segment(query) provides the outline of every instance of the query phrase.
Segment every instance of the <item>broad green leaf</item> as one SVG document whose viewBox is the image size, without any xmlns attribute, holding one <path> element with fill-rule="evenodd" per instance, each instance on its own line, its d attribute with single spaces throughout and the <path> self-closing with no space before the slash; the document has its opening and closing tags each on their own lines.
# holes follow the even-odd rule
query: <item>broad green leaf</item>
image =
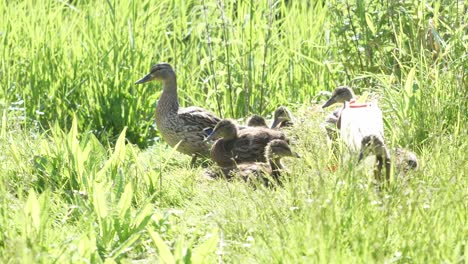
<svg viewBox="0 0 468 264">
<path fill-rule="evenodd" d="M 208 262 L 207 261 L 206 257 L 207 259 L 208 256 L 216 251 L 216 247 L 218 243 L 219 237 L 218 231 L 219 230 L 215 229 L 212 232 L 211 237 L 209 238 L 202 244 L 195 249 L 193 251 L 191 261 L 192 259 L 192 263 L 197 264 L 201 263 L 200 264 Z"/>
<path fill-rule="evenodd" d="M 97 178 L 100 179 L 114 163 L 114 162 L 118 161 L 122 161 L 125 154 L 125 138 L 126 130 L 126 126 L 121 133 L 116 143 L 114 152 L 110 158 L 105 162 L 104 166 L 100 169 L 96 175 Z"/>
<path fill-rule="evenodd" d="M 103 188 L 102 185 L 96 184 L 94 184 L 93 199 L 94 210 L 97 216 L 101 219 L 105 218 L 107 215 L 107 211 L 106 198 L 105 196 L 106 192 Z"/>
<path fill-rule="evenodd" d="M 405 89 L 404 98 L 405 103 L 404 114 L 407 118 L 410 105 L 410 99 L 413 94 L 413 86 L 415 74 L 416 67 L 413 67 L 408 74 L 405 84 L 404 89 Z"/>
<path fill-rule="evenodd" d="M 147 231 L 158 250 L 159 255 L 159 261 L 162 263 L 171 264 L 175 263 L 175 259 L 169 248 L 162 239 L 157 232 L 155 232 L 150 228 L 148 228 Z"/>
<path fill-rule="evenodd" d="M 38 231 L 40 226 L 40 206 L 35 191 L 31 189 L 29 193 L 28 198 L 26 203 L 25 212 L 27 216 L 29 216 L 30 219 L 35 230 Z"/>
<path fill-rule="evenodd" d="M 125 189 L 121 197 L 120 198 L 118 205 L 119 211 L 119 215 L 120 219 L 125 219 L 126 212 L 130 209 L 133 193 L 133 191 L 131 183 L 128 183 L 125 187 Z"/>
<path fill-rule="evenodd" d="M 374 24 L 372 20 L 372 18 L 369 13 L 366 13 L 365 16 L 366 21 L 369 28 L 374 35 L 376 35 L 376 30 Z"/>
<path fill-rule="evenodd" d="M 407 79 L 406 79 L 404 88 L 407 95 L 411 95 L 413 91 L 413 86 L 415 74 L 416 69 L 417 68 L 413 67 L 408 74 Z"/>
<path fill-rule="evenodd" d="M 139 233 L 134 233 L 124 241 L 123 242 L 119 241 L 119 245 L 109 254 L 114 258 L 118 258 L 121 254 L 130 250 L 131 250 L 132 245 L 141 237 L 141 233 L 137 232 Z"/>
<path fill-rule="evenodd" d="M 152 204 L 148 204 L 136 215 L 133 225 L 137 231 L 142 230 L 147 224 L 151 218 L 153 214 L 153 208 Z"/>
</svg>

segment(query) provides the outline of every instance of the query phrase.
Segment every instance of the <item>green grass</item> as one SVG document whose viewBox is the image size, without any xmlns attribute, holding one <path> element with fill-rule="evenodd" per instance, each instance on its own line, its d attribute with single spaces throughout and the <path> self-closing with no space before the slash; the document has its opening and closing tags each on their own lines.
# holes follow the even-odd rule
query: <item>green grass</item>
<svg viewBox="0 0 468 264">
<path fill-rule="evenodd" d="M 468 263 L 467 241 L 468 191 L 466 176 L 468 147 L 467 120 L 468 55 L 466 1 L 331 1 L 309 4 L 305 1 L 127 1 L 87 1 L 8 1 L 0 7 L 0 263 L 120 262 L 239 263 Z M 210 181 L 203 177 L 203 168 L 189 168 L 190 157 L 178 153 L 159 140 L 153 124 L 154 104 L 161 92 L 159 84 L 137 86 L 132 84 L 159 61 L 167 61 L 175 66 L 178 77 L 181 104 L 203 106 L 224 117 L 240 118 L 252 113 L 268 115 L 279 103 L 291 107 L 297 118 L 297 126 L 287 133 L 296 141 L 292 148 L 304 156 L 297 160 L 284 160 L 289 171 L 283 189 L 253 188 L 242 182 Z M 357 93 L 380 97 L 379 103 L 384 113 L 386 140 L 390 146 L 407 146 L 418 154 L 422 167 L 404 178 L 395 177 L 387 189 L 378 191 L 371 182 L 372 176 L 352 159 L 337 157 L 330 149 L 320 125 L 326 113 L 317 110 L 324 98 L 317 94 L 342 84 L 351 85 Z M 326 169 L 338 164 L 337 172 Z"/>
</svg>

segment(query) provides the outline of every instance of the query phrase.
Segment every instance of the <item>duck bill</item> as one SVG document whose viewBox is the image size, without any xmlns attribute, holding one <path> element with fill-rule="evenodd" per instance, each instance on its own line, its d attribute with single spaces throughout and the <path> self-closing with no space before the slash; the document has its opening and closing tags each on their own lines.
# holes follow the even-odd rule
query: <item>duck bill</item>
<svg viewBox="0 0 468 264">
<path fill-rule="evenodd" d="M 334 97 L 330 98 L 323 106 L 322 104 L 322 108 L 325 108 L 332 105 L 336 102 Z"/>
<path fill-rule="evenodd" d="M 293 157 L 298 158 L 302 158 L 302 157 L 299 153 L 295 152 L 293 152 Z"/>
<path fill-rule="evenodd" d="M 150 74 L 148 74 L 139 80 L 134 83 L 136 84 L 142 84 L 148 82 L 152 80 L 152 75 Z"/>
</svg>

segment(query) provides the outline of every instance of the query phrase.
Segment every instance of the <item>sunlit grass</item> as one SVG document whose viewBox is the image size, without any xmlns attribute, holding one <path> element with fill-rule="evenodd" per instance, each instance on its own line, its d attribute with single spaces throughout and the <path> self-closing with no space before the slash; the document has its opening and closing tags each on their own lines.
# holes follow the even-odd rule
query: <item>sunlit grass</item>
<svg viewBox="0 0 468 264">
<path fill-rule="evenodd" d="M 303 1 L 127 1 L 98 2 L 78 1 L 7 1 L 0 9 L 0 261 L 10 263 L 165 261 L 191 263 L 235 262 L 337 263 L 401 262 L 418 263 L 467 263 L 467 141 L 467 5 L 462 1 L 381 1 L 375 2 L 329 1 L 325 4 Z M 171 62 L 177 71 L 180 104 L 202 106 L 221 116 L 239 118 L 252 113 L 267 115 L 280 104 L 291 106 L 296 116 L 296 126 L 286 133 L 295 139 L 292 148 L 304 156 L 297 160 L 284 160 L 289 170 L 283 189 L 252 188 L 240 181 L 209 180 L 203 177 L 203 168 L 189 168 L 190 157 L 176 152 L 158 139 L 153 120 L 155 102 L 161 93 L 160 84 L 137 86 L 132 84 L 159 61 Z M 391 146 L 407 146 L 420 157 L 420 169 L 403 178 L 396 175 L 388 189 L 379 190 L 372 184 L 372 175 L 352 157 L 333 154 L 320 125 L 326 113 L 319 111 L 320 92 L 343 84 L 351 85 L 357 93 L 377 97 L 384 113 L 386 142 Z"/>
</svg>

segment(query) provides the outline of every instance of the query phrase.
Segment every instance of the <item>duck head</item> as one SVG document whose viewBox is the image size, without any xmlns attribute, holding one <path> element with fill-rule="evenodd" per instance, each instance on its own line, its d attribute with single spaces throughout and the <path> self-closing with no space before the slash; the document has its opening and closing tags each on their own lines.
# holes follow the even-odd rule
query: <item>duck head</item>
<svg viewBox="0 0 468 264">
<path fill-rule="evenodd" d="M 149 73 L 145 76 L 139 80 L 134 83 L 137 84 L 141 84 L 155 80 L 159 80 L 163 81 L 173 77 L 175 73 L 171 65 L 167 63 L 158 63 L 152 67 L 150 73 Z"/>
<path fill-rule="evenodd" d="M 228 140 L 230 139 L 234 139 L 237 135 L 237 127 L 235 123 L 231 120 L 227 119 L 224 119 L 219 122 L 215 127 L 213 131 L 205 140 L 205 141 L 214 140 L 221 138 Z"/>
<path fill-rule="evenodd" d="M 340 86 L 334 90 L 331 97 L 321 108 L 325 108 L 332 105 L 336 103 L 343 103 L 347 101 L 350 101 L 353 97 L 354 99 L 354 94 L 351 88 L 347 86 Z"/>
<path fill-rule="evenodd" d="M 290 146 L 289 145 L 286 141 L 278 139 L 277 139 L 270 141 L 267 145 L 265 151 L 267 160 L 278 159 L 278 158 L 287 157 L 293 157 L 300 158 L 301 156 L 297 153 L 291 150 Z"/>
<path fill-rule="evenodd" d="M 253 114 L 247 121 L 247 126 L 252 127 L 267 127 L 266 121 L 263 117 Z"/>
</svg>

